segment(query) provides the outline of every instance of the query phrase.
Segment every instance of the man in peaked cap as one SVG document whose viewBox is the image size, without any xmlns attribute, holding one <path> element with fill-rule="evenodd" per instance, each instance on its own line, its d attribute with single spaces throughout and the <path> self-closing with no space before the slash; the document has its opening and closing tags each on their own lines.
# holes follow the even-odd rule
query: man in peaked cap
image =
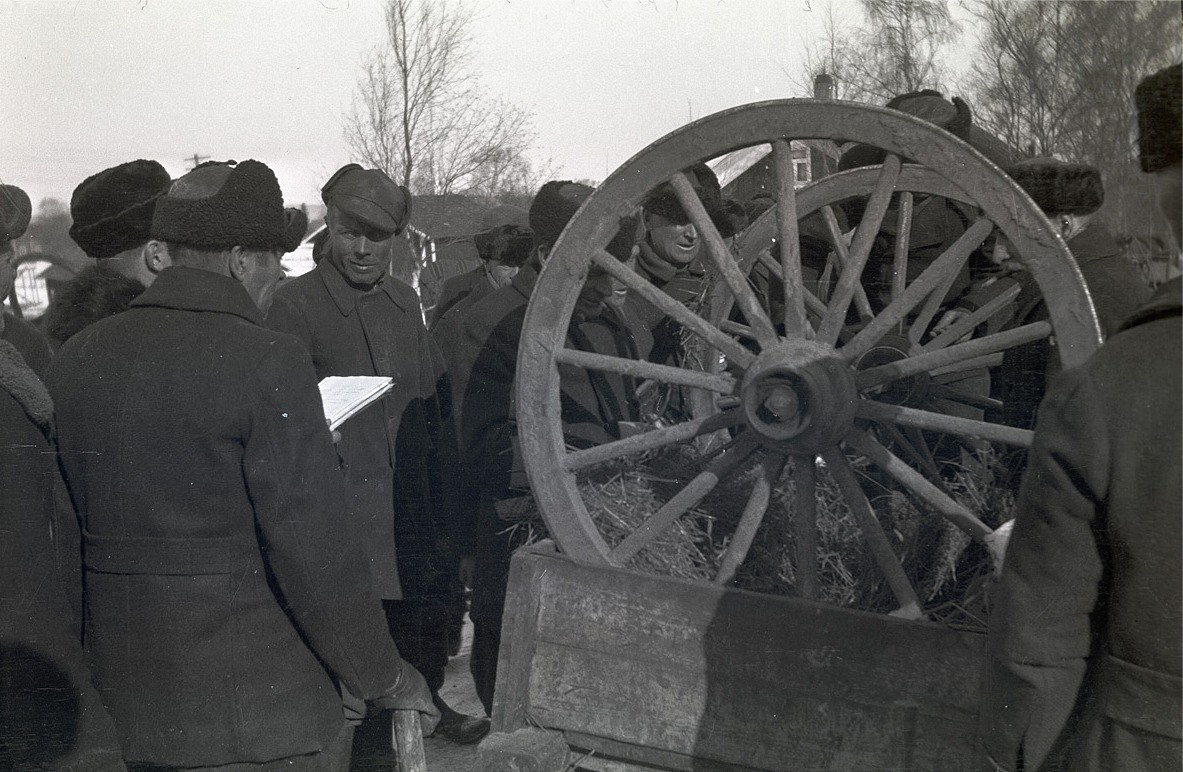
<svg viewBox="0 0 1183 772">
<path fill-rule="evenodd" d="M 361 532 L 374 593 L 384 601 L 390 632 L 403 656 L 423 673 L 444 716 L 436 733 L 459 743 L 476 742 L 488 732 L 489 722 L 452 711 L 439 696 L 447 664 L 450 596 L 460 566 L 450 543 L 460 511 L 451 475 L 458 473 L 449 386 L 441 353 L 426 333 L 416 292 L 390 274 L 392 250 L 409 221 L 412 202 L 410 193 L 381 171 L 350 164 L 337 171 L 322 188 L 327 228 L 326 254 L 313 270 L 282 285 L 267 323 L 274 329 L 296 335 L 310 352 L 317 376 L 391 376 L 395 386 L 386 396 L 342 425 L 338 451 L 345 462 L 347 516 Z"/>
<path fill-rule="evenodd" d="M 1084 365 L 1061 373 L 1053 382 L 1039 411 L 1030 457 L 1015 509 L 1015 525 L 993 600 L 981 725 L 983 769 L 1094 772 L 1109 770 L 1179 770 L 1183 764 L 1183 514 L 1180 493 L 1183 464 L 1183 282 L 1177 277 L 1165 283 Z M 1136 90 L 1142 168 L 1159 188 L 1160 200 L 1175 202 L 1166 212 L 1177 238 L 1180 230 L 1181 83 L 1182 68 L 1176 64 L 1145 79 Z"/>
<path fill-rule="evenodd" d="M 10 185 L 0 185 L 0 304 L 7 300 L 14 288 L 16 254 L 12 242 L 24 235 L 31 218 L 31 203 L 27 195 L 21 188 Z M 14 346 L 28 365 L 39 375 L 43 375 L 52 355 L 49 345 L 44 336 L 31 324 L 4 309 L 0 318 L 0 338 Z"/>
<path fill-rule="evenodd" d="M 55 403 L 61 466 L 83 527 L 87 639 L 97 684 L 117 726 L 124 757 L 136 769 L 347 770 L 353 728 L 345 722 L 338 685 L 382 707 L 419 710 L 429 730 L 438 715 L 422 677 L 401 658 L 391 641 L 344 506 L 343 482 L 308 354 L 297 339 L 265 328 L 262 320 L 280 276 L 279 257 L 287 243 L 281 190 L 270 168 L 256 161 L 204 164 L 173 183 L 155 206 L 150 236 L 163 244 L 172 262 L 126 311 L 93 324 L 65 342 L 52 364 L 46 382 Z"/>
</svg>

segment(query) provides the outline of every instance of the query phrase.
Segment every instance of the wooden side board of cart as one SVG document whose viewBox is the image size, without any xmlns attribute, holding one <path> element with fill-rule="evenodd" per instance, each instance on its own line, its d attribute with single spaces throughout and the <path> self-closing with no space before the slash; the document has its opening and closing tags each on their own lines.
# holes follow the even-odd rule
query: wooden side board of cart
<svg viewBox="0 0 1183 772">
<path fill-rule="evenodd" d="M 572 561 L 545 544 L 517 552 L 513 557 L 493 719 L 494 732 L 510 733 L 528 726 L 561 732 L 574 760 L 592 751 L 592 758 L 613 758 L 668 770 L 946 770 L 971 768 L 985 646 L 984 636 L 934 624 L 898 620 L 792 598 L 767 596 Z"/>
</svg>

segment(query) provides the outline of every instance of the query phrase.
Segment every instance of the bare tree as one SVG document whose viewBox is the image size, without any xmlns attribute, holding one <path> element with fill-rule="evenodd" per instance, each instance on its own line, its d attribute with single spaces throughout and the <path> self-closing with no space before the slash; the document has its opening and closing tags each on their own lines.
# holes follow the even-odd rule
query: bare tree
<svg viewBox="0 0 1183 772">
<path fill-rule="evenodd" d="M 943 72 L 940 55 L 943 47 L 956 37 L 958 30 L 951 18 L 946 0 L 860 0 L 865 20 L 852 19 L 849 14 L 837 13 L 831 1 L 823 7 L 823 33 L 806 44 L 803 73 L 806 81 L 794 83 L 802 92 L 811 93 L 814 77 L 823 73 L 830 75 L 834 82 L 834 97 L 840 99 L 883 103 L 897 95 L 926 88 L 940 88 Z"/>
<path fill-rule="evenodd" d="M 940 54 L 944 46 L 956 38 L 958 30 L 951 17 L 947 0 L 861 0 L 869 28 L 860 35 L 861 51 L 850 60 L 852 75 L 860 82 L 860 88 L 878 100 L 885 101 L 897 95 L 926 88 L 940 88 L 943 74 Z"/>
<path fill-rule="evenodd" d="M 1118 230 L 1133 234 L 1149 226 L 1148 212 L 1152 211 L 1136 178 L 1133 94 L 1139 79 L 1183 56 L 1178 3 L 1169 2 L 1070 2 L 1042 0 L 978 0 L 968 7 L 983 26 L 982 44 L 967 80 L 974 98 L 975 121 L 1015 147 L 1025 148 L 1029 155 L 1054 155 L 1070 161 L 1089 163 L 1103 171 L 1107 189 L 1105 213 Z"/>
<path fill-rule="evenodd" d="M 446 0 L 386 0 L 386 42 L 365 59 L 353 104 L 345 123 L 345 138 L 357 158 L 386 172 L 419 194 L 449 194 L 480 185 L 492 174 L 488 167 L 504 163 L 504 158 L 523 158 L 534 140 L 531 115 L 519 107 L 487 96 L 470 69 L 472 6 Z"/>
</svg>

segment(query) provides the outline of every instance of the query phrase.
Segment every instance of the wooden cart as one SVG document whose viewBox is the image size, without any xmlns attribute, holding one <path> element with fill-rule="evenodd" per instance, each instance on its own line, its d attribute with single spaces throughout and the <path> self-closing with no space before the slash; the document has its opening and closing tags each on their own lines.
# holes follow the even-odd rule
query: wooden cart
<svg viewBox="0 0 1183 772">
<path fill-rule="evenodd" d="M 990 525 L 946 491 L 931 445 L 941 439 L 1024 447 L 1032 432 L 956 408 L 997 406 L 990 397 L 958 389 L 960 375 L 997 368 L 1007 350 L 1047 339 L 1064 367 L 1081 363 L 1100 343 L 1097 321 L 1080 273 L 1054 227 L 1015 183 L 971 147 L 931 124 L 892 110 L 824 100 L 783 100 L 726 110 L 677 130 L 634 156 L 600 186 L 566 227 L 536 285 L 521 340 L 516 385 L 519 432 L 533 494 L 562 556 L 535 551 L 515 557 L 493 728 L 503 733 L 534 723 L 563 732 L 570 745 L 671 769 L 871 769 L 948 770 L 970 767 L 984 637 L 926 622 L 925 599 L 914 590 L 859 476 L 866 469 L 998 553 Z M 561 426 L 559 364 L 622 373 L 684 390 L 695 410 L 684 421 L 590 448 L 568 451 Z M 702 237 L 716 280 L 707 304 L 695 311 L 674 300 L 604 249 L 647 193 L 668 181 Z M 595 264 L 685 328 L 696 356 L 676 367 L 566 349 L 564 338 L 583 280 Z M 717 443 L 702 471 L 624 538 L 607 539 L 581 496 L 577 475 L 595 464 L 629 459 L 678 443 Z M 702 583 L 639 575 L 622 568 L 728 476 L 756 470 L 741 517 L 712 581 Z M 817 603 L 816 514 L 821 474 L 839 488 L 897 602 L 891 618 Z M 683 169 L 734 150 L 764 144 L 771 147 L 778 203 L 731 244 L 724 241 Z M 1018 290 L 1005 292 L 938 333 L 932 331 L 948 289 L 984 241 L 1002 236 L 1043 293 L 1048 320 L 991 330 Z M 762 529 L 786 516 L 770 493 L 784 478 L 793 480 L 791 508 L 798 563 L 795 597 L 760 595 L 729 588 Z M 798 139 L 867 144 L 885 151 L 883 164 L 828 177 L 797 190 L 790 143 Z M 911 265 L 907 247 L 915 207 L 933 195 L 958 202 L 971 219 L 960 238 L 924 266 Z M 831 242 L 825 270 L 834 280 L 824 289 L 802 264 L 799 230 L 810 216 Z M 866 273 L 873 243 L 884 228 L 892 228 L 897 246 L 888 263 L 890 279 L 873 294 Z M 862 216 L 844 234 L 838 210 L 853 200 Z M 756 288 L 757 269 L 783 302 Z"/>
</svg>

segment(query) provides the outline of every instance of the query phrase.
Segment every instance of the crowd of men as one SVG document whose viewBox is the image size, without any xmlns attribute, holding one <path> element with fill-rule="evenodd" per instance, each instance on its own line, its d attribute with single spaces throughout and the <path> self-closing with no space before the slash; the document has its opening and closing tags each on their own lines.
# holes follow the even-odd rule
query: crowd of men
<svg viewBox="0 0 1183 772">
<path fill-rule="evenodd" d="M 301 211 L 287 209 L 272 169 L 257 161 L 204 163 L 175 181 L 154 161 L 136 160 L 96 173 L 73 191 L 71 237 L 95 261 L 56 297 L 40 329 L 5 311 L 0 342 L 0 759 L 13 767 L 119 770 L 347 770 L 355 728 L 376 710 L 416 710 L 424 730 L 458 743 L 477 742 L 489 731 L 510 556 L 518 543 L 500 516 L 525 491 L 512 397 L 518 346 L 534 285 L 562 231 L 593 189 L 571 181 L 547 181 L 526 211 L 501 206 L 474 237 L 484 264 L 448 282 L 426 317 L 416 292 L 389 273 L 414 197 L 380 170 L 346 164 L 321 189 L 327 212 L 313 271 L 285 280 L 279 259 L 301 242 L 308 224 Z M 1039 414 L 1007 417 L 1036 427 L 990 629 L 990 671 L 982 717 L 985 769 L 1179 769 L 1181 724 L 1180 285 L 1176 278 L 1151 295 L 1094 214 L 1104 200 L 1100 175 L 1089 166 L 1036 158 L 1007 168 L 1060 229 L 1090 288 L 1108 343 L 1087 364 L 1046 383 L 1047 349 L 1019 349 L 1010 404 L 1043 404 Z M 568 348 L 664 363 L 680 362 L 683 332 L 668 317 L 631 297 L 607 271 L 591 267 L 565 336 Z M 669 185 L 651 191 L 606 250 L 679 302 L 690 303 L 703 284 L 702 240 Z M 658 412 L 685 410 L 674 392 L 655 403 L 631 376 L 563 365 L 561 402 L 567 442 L 581 448 L 625 436 Z M 1138 92 L 1141 161 L 1180 240 L 1180 67 L 1147 77 Z M 317 381 L 333 375 L 389 376 L 393 391 L 331 433 L 325 421 Z M 440 697 L 471 587 L 472 675 L 486 716 L 463 716 Z M 938 254 L 961 233 L 956 206 L 936 198 L 917 214 L 909 251 Z M 32 213 L 23 190 L 0 186 L 0 292 L 12 290 L 12 247 Z M 714 173 L 702 163 L 686 171 L 723 237 L 740 228 L 744 212 L 725 201 Z M 952 111 L 944 125 L 989 155 L 992 148 L 970 133 L 968 107 L 925 91 L 892 102 L 927 118 L 934 104 Z M 1007 286 L 994 279 L 957 288 L 956 319 Z M 1021 324 L 1044 315 L 1036 287 L 1022 286 L 1011 319 Z M 808 228 L 801 228 L 805 280 L 816 281 Z M 878 162 L 857 148 L 843 160 L 848 168 Z"/>
</svg>

